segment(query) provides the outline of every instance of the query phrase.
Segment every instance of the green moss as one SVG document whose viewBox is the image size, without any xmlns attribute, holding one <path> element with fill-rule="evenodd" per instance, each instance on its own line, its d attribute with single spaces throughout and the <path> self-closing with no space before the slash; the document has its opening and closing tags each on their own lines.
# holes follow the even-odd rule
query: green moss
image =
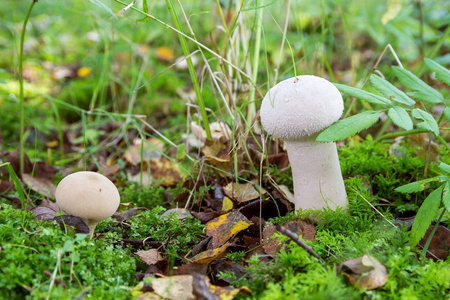
<svg viewBox="0 0 450 300">
<path fill-rule="evenodd" d="M 136 268 L 135 261 L 129 250 L 115 246 L 113 235 L 106 233 L 104 238 L 90 240 L 86 234 L 64 234 L 55 222 L 42 222 L 35 219 L 32 213 L 20 211 L 7 204 L 1 204 L 0 214 L 0 298 L 4 299 L 43 298 L 62 299 L 73 298 L 86 291 L 86 298 L 101 296 L 106 298 L 125 299 L 129 297 L 129 292 L 121 287 L 135 284 L 134 272 Z M 56 270 L 55 279 L 63 281 L 68 287 L 57 286 L 56 281 L 52 281 L 44 272 L 52 273 Z"/>
</svg>

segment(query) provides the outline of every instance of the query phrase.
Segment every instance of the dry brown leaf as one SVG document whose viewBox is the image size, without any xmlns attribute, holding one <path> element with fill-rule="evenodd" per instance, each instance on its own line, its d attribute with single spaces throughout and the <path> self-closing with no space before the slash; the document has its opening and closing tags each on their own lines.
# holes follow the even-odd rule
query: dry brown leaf
<svg viewBox="0 0 450 300">
<path fill-rule="evenodd" d="M 207 223 L 206 228 L 206 235 L 212 237 L 212 247 L 216 248 L 222 245 L 227 241 L 234 236 L 239 232 L 247 228 L 252 224 L 243 214 L 238 211 L 234 211 L 226 214 L 214 219 Z"/>
<path fill-rule="evenodd" d="M 55 217 L 55 213 L 60 211 L 56 203 L 46 199 L 44 199 L 40 205 L 33 208 L 29 211 L 33 212 L 38 220 L 53 220 Z"/>
<path fill-rule="evenodd" d="M 162 157 L 161 153 L 163 152 L 164 148 L 164 142 L 156 138 L 150 138 L 144 141 L 137 139 L 133 145 L 129 146 L 127 150 L 125 151 L 124 155 L 124 159 L 128 162 L 133 165 L 139 165 L 141 161 L 150 161 L 150 159 L 156 159 Z"/>
<path fill-rule="evenodd" d="M 367 253 L 361 257 L 352 259 L 342 263 L 337 267 L 338 274 L 342 273 L 349 278 L 350 282 L 353 286 L 357 286 L 363 289 L 371 290 L 382 286 L 387 282 L 388 276 L 386 269 L 376 258 L 372 256 Z M 344 272 L 342 268 L 347 268 L 350 272 Z"/>
<path fill-rule="evenodd" d="M 180 275 L 178 276 L 174 276 L 162 278 L 156 278 L 151 281 L 151 285 L 154 290 L 156 294 L 167 299 L 182 300 L 194 300 L 195 298 L 192 292 L 193 291 L 192 286 L 193 279 L 191 275 Z"/>
<path fill-rule="evenodd" d="M 188 209 L 180 208 L 172 208 L 174 209 L 170 209 L 163 213 L 161 216 L 162 219 L 167 220 L 170 214 L 174 212 L 178 213 L 177 214 L 177 219 L 181 219 L 179 220 L 185 219 L 190 215 L 191 215 L 189 210 Z"/>
<path fill-rule="evenodd" d="M 253 184 L 249 183 L 241 183 L 237 184 L 234 182 L 230 182 L 230 183 L 226 185 L 223 189 L 224 193 L 229 197 L 235 200 L 240 203 L 247 202 L 255 199 L 260 197 L 260 195 L 258 191 L 254 188 Z"/>
<path fill-rule="evenodd" d="M 438 258 L 444 260 L 449 256 L 450 246 L 450 230 L 442 225 L 439 225 L 434 234 L 432 238 L 429 246 L 428 251 L 435 255 Z M 418 244 L 424 247 L 431 233 L 434 228 L 434 224 L 428 228 L 428 229 L 423 238 Z M 432 258 L 432 256 L 427 253 L 427 257 Z"/>
<path fill-rule="evenodd" d="M 299 236 L 301 236 L 304 240 L 313 241 L 315 236 L 316 232 L 315 226 L 307 222 L 299 219 L 298 220 L 288 221 L 282 225 Z M 266 253 L 270 255 L 276 255 L 281 249 L 285 243 L 281 243 L 276 239 L 272 237 L 275 232 L 277 232 L 276 226 L 272 225 L 265 228 L 263 232 L 263 237 L 266 242 L 263 246 Z"/>
<path fill-rule="evenodd" d="M 149 249 L 151 250 L 141 251 L 135 252 L 135 254 L 139 256 L 141 260 L 143 260 L 148 266 L 153 265 L 163 260 L 163 257 L 162 257 L 157 249 Z"/>
<path fill-rule="evenodd" d="M 52 182 L 52 181 L 46 178 L 33 176 L 33 178 L 30 174 L 24 173 L 22 175 L 22 179 L 25 184 L 32 190 L 48 198 L 54 199 L 55 195 L 56 187 Z"/>
</svg>

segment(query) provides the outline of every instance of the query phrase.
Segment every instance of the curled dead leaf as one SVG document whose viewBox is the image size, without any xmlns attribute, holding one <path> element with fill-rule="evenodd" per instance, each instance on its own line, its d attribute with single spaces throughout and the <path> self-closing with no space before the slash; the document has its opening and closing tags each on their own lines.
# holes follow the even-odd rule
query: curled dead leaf
<svg viewBox="0 0 450 300">
<path fill-rule="evenodd" d="M 350 282 L 353 286 L 357 286 L 363 289 L 371 290 L 378 288 L 382 286 L 387 282 L 388 276 L 386 268 L 374 257 L 367 253 L 364 256 L 348 260 L 339 265 L 337 269 L 338 274 L 342 273 L 347 276 Z M 347 272 L 343 271 L 345 269 L 349 270 Z"/>
</svg>

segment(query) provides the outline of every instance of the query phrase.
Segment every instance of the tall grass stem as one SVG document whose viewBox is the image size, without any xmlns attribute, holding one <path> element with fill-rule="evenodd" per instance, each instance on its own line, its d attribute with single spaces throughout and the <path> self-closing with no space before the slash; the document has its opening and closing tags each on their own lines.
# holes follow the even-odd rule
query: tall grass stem
<svg viewBox="0 0 450 300">
<path fill-rule="evenodd" d="M 24 133 L 24 93 L 23 70 L 23 51 L 26 28 L 32 10 L 37 0 L 33 0 L 31 4 L 24 20 L 21 36 L 20 43 L 19 66 L 19 87 L 20 109 L 20 150 L 19 148 L 20 154 L 20 172 L 23 173 L 24 169 L 24 148 L 25 144 Z"/>
</svg>

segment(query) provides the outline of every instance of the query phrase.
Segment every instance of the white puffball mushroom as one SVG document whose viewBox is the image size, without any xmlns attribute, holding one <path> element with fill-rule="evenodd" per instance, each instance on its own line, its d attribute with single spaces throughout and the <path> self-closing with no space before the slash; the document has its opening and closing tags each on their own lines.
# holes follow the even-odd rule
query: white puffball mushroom
<svg viewBox="0 0 450 300">
<path fill-rule="evenodd" d="M 327 207 L 334 209 L 339 206 L 344 208 L 348 207 L 348 202 L 339 163 L 335 142 L 323 143 L 314 141 L 318 134 L 340 118 L 344 109 L 342 97 L 338 89 L 330 82 L 322 78 L 310 75 L 302 75 L 285 80 L 272 87 L 263 99 L 260 111 L 261 123 L 265 130 L 274 137 L 284 140 L 292 170 L 294 186 L 295 206 L 296 210 L 300 209 L 320 209 Z"/>
<path fill-rule="evenodd" d="M 56 189 L 55 196 L 58 207 L 66 214 L 80 217 L 86 223 L 89 228 L 89 234 L 92 238 L 96 225 L 101 221 L 110 217 L 116 212 L 120 202 L 120 196 L 118 190 L 114 184 L 105 176 L 95 172 L 85 171 L 73 173 L 63 178 L 59 183 Z"/>
</svg>

